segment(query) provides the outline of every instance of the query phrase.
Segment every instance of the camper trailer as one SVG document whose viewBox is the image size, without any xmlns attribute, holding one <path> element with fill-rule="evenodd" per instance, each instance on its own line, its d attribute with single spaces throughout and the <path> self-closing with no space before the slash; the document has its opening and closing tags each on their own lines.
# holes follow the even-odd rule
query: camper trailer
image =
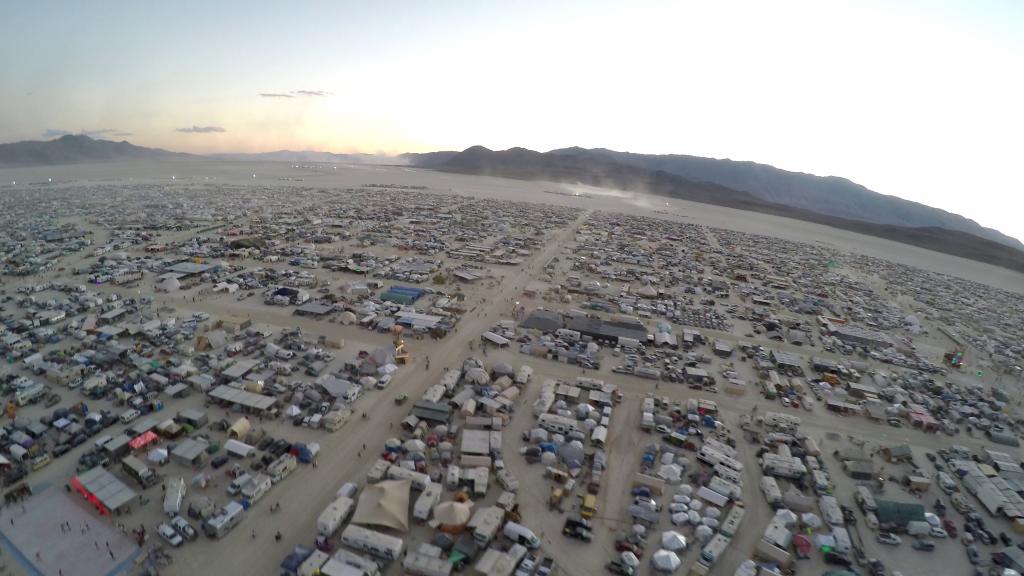
<svg viewBox="0 0 1024 576">
<path fill-rule="evenodd" d="M 209 538 L 214 539 L 218 539 L 222 537 L 232 530 L 243 519 L 245 512 L 244 507 L 239 502 L 231 501 L 215 516 L 207 520 L 203 525 L 204 531 Z"/>
<path fill-rule="evenodd" d="M 355 502 L 349 497 L 341 496 L 334 500 L 322 511 L 317 520 L 317 527 L 319 535 L 330 538 L 351 515 L 355 508 Z"/>
<path fill-rule="evenodd" d="M 341 538 L 342 543 L 351 548 L 363 551 L 387 561 L 397 560 L 401 557 L 404 547 L 404 543 L 402 539 L 388 535 L 352 524 L 349 524 L 342 533 Z"/>
<path fill-rule="evenodd" d="M 570 433 L 579 432 L 579 426 L 577 421 L 571 418 L 553 414 L 542 414 L 538 419 L 538 425 L 545 430 L 551 433 L 561 434 L 565 435 Z"/>
</svg>

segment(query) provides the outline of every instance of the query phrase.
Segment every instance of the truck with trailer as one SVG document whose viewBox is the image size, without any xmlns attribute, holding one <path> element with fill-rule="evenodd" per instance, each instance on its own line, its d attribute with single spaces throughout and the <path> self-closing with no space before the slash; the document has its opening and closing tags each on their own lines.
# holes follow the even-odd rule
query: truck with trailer
<svg viewBox="0 0 1024 576">
<path fill-rule="evenodd" d="M 122 470 L 134 479 L 144 488 L 155 485 L 159 480 L 155 473 L 138 458 L 129 455 L 122 458 Z"/>
</svg>

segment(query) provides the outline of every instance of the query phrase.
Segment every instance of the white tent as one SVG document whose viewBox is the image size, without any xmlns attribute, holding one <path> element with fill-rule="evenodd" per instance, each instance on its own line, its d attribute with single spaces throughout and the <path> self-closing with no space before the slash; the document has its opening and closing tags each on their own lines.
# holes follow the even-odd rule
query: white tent
<svg viewBox="0 0 1024 576">
<path fill-rule="evenodd" d="M 775 515 L 776 517 L 781 518 L 786 526 L 791 526 L 796 523 L 798 519 L 795 513 L 787 509 L 783 508 L 778 510 Z"/>
<path fill-rule="evenodd" d="M 660 467 L 657 473 L 657 476 L 669 484 L 674 484 L 680 482 L 682 477 L 682 469 L 680 466 L 673 464 L 668 464 Z"/>
<path fill-rule="evenodd" d="M 366 486 L 360 494 L 356 510 L 352 519 L 353 523 L 369 526 L 384 527 L 404 532 L 408 530 L 408 516 L 411 480 L 387 480 Z"/>
<path fill-rule="evenodd" d="M 167 450 L 163 448 L 155 448 L 149 452 L 147 458 L 150 462 L 157 463 L 162 463 L 167 461 L 169 456 Z"/>
<path fill-rule="evenodd" d="M 664 549 L 660 549 L 652 555 L 651 564 L 655 571 L 671 573 L 675 571 L 681 565 L 681 561 L 676 553 Z"/>
<path fill-rule="evenodd" d="M 813 528 L 817 528 L 821 527 L 822 523 L 821 519 L 817 515 L 808 512 L 801 515 L 801 520 L 802 524 L 808 527 Z"/>
<path fill-rule="evenodd" d="M 440 526 L 450 530 L 464 526 L 468 523 L 472 515 L 472 502 L 466 502 L 446 501 L 435 506 L 433 510 L 433 517 Z"/>
<path fill-rule="evenodd" d="M 409 453 L 422 453 L 426 448 L 426 444 L 421 440 L 415 438 L 406 441 L 403 445 L 403 450 Z"/>
<path fill-rule="evenodd" d="M 687 545 L 686 538 L 678 532 L 674 531 L 666 531 L 662 533 L 661 544 L 662 548 L 672 551 L 683 550 L 685 549 Z"/>
<path fill-rule="evenodd" d="M 292 404 L 287 407 L 284 412 L 285 416 L 293 418 L 301 413 L 301 409 L 296 405 Z"/>
</svg>

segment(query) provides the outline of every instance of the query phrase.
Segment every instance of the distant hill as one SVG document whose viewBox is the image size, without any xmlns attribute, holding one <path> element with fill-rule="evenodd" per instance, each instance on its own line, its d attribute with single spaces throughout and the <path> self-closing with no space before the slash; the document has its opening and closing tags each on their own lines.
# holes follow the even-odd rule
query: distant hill
<svg viewBox="0 0 1024 576">
<path fill-rule="evenodd" d="M 53 140 L 45 141 L 24 141 L 0 145 L 0 167 L 20 167 L 24 166 L 70 164 L 92 162 L 104 162 L 124 160 L 186 158 L 194 156 L 164 150 L 136 146 L 125 141 L 117 142 L 94 139 L 84 135 L 65 135 Z"/>
<path fill-rule="evenodd" d="M 397 158 L 411 166 L 426 167 L 432 167 L 446 162 L 460 153 L 457 151 L 435 151 L 437 152 L 419 153 L 405 153 L 398 156 Z"/>
<path fill-rule="evenodd" d="M 603 158 L 599 156 L 558 152 L 541 153 L 516 147 L 505 151 L 494 151 L 475 145 L 432 168 L 440 171 L 528 180 L 547 180 L 557 182 L 583 184 L 662 196 L 793 218 L 891 240 L 1024 272 L 1024 251 L 967 232 L 934 226 L 915 227 L 876 223 L 841 217 L 764 200 L 748 192 L 705 181 L 694 181 L 666 171 L 648 169 Z"/>
<path fill-rule="evenodd" d="M 690 180 L 715 183 L 732 189 L 749 193 L 762 200 L 839 217 L 875 223 L 915 227 L 936 227 L 965 232 L 1018 248 L 1024 248 L 1024 243 L 957 214 L 893 196 L 878 193 L 847 179 L 833 176 L 825 177 L 783 170 L 769 165 L 750 162 L 682 155 L 658 155 L 638 154 L 601 149 L 586 149 L 577 147 L 550 151 L 554 154 L 573 156 L 579 158 L 614 162 L 652 170 L 661 170 Z"/>
</svg>

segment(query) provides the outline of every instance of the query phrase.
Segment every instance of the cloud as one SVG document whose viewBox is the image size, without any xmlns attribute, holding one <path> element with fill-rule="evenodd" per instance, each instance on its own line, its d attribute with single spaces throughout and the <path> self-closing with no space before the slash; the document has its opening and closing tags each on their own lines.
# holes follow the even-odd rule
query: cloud
<svg viewBox="0 0 1024 576">
<path fill-rule="evenodd" d="M 42 133 L 42 137 L 49 139 L 56 138 L 67 135 L 71 135 L 70 131 L 48 128 Z"/>
<path fill-rule="evenodd" d="M 293 90 L 289 92 L 281 92 L 259 93 L 259 96 L 266 98 L 282 98 L 289 99 L 297 97 L 324 97 L 334 95 L 330 92 L 319 90 Z"/>
<path fill-rule="evenodd" d="M 199 133 L 203 134 L 210 133 L 223 133 L 228 131 L 224 128 L 219 126 L 199 126 L 193 125 L 192 127 L 180 128 L 176 129 L 177 132 L 188 133 Z"/>
</svg>

